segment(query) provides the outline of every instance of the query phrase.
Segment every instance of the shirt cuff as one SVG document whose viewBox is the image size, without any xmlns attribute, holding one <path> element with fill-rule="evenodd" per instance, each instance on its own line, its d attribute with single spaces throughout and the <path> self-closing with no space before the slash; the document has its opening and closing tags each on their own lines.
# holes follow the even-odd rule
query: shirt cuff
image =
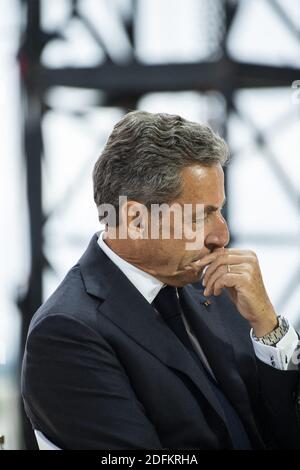
<svg viewBox="0 0 300 470">
<path fill-rule="evenodd" d="M 251 329 L 250 334 L 256 356 L 264 363 L 280 370 L 297 369 L 299 361 L 296 352 L 298 348 L 298 343 L 299 339 L 297 334 L 294 328 L 289 324 L 289 329 L 280 341 L 274 346 L 265 345 L 257 340 L 253 337 L 253 329 Z"/>
</svg>

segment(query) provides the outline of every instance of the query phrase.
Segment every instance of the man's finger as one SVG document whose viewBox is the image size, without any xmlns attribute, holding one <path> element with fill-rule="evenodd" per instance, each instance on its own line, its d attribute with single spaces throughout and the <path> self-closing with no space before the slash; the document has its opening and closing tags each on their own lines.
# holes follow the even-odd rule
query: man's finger
<svg viewBox="0 0 300 470">
<path fill-rule="evenodd" d="M 209 264 L 217 258 L 218 254 L 216 253 L 212 253 L 208 255 L 207 255 L 200 259 L 195 261 L 188 264 L 185 268 L 186 269 L 194 268 L 195 269 L 200 268 L 204 266 Z"/>
<path fill-rule="evenodd" d="M 205 295 L 210 295 L 214 292 L 215 286 L 216 281 L 222 276 L 228 274 L 227 266 L 223 265 L 217 268 L 208 279 L 207 283 L 205 283 Z M 230 273 L 241 274 L 247 270 L 247 266 L 243 263 L 239 264 L 236 264 L 231 267 Z M 203 279 L 203 283 L 204 285 L 204 281 Z"/>
<path fill-rule="evenodd" d="M 203 279 L 203 285 L 205 286 L 212 275 L 219 267 L 223 265 L 227 266 L 245 264 L 248 260 L 248 262 L 252 262 L 252 259 L 248 256 L 241 257 L 241 256 L 229 254 L 225 254 L 223 255 L 219 255 L 217 259 L 212 262 L 206 271 L 205 275 Z"/>
</svg>

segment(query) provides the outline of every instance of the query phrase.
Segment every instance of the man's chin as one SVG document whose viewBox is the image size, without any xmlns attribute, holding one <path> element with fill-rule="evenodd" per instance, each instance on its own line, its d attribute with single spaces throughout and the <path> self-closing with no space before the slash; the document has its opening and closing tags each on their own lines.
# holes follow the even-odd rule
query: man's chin
<svg viewBox="0 0 300 470">
<path fill-rule="evenodd" d="M 195 283 L 200 281 L 202 277 L 202 273 L 203 269 L 200 270 L 196 272 L 192 270 L 184 271 L 181 276 L 178 276 L 177 280 L 176 278 L 177 286 L 177 287 L 181 287 L 188 284 Z"/>
</svg>

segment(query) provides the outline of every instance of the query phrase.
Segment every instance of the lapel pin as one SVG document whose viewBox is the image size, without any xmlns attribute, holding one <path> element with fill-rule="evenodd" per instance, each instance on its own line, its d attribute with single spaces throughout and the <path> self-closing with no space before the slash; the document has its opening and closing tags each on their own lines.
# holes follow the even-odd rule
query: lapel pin
<svg viewBox="0 0 300 470">
<path fill-rule="evenodd" d="M 207 300 L 203 302 L 200 303 L 207 308 L 208 306 L 212 304 L 212 301 L 208 300 Z"/>
</svg>

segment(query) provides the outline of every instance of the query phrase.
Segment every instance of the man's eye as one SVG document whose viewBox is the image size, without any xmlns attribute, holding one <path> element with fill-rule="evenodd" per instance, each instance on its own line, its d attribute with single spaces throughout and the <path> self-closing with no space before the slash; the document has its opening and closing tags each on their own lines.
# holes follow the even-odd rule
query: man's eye
<svg viewBox="0 0 300 470">
<path fill-rule="evenodd" d="M 199 224 L 203 222 L 205 220 L 206 216 L 202 217 L 197 219 L 198 220 L 193 220 L 192 222 L 193 224 L 197 224 L 197 223 Z"/>
<path fill-rule="evenodd" d="M 206 212 L 203 216 L 199 217 L 196 221 L 195 219 L 191 222 L 194 224 L 198 223 L 202 223 L 206 220 L 210 218 L 212 215 L 217 213 L 217 211 L 209 211 L 211 212 Z M 224 207 L 222 207 L 219 211 L 222 216 L 223 216 Z"/>
</svg>

